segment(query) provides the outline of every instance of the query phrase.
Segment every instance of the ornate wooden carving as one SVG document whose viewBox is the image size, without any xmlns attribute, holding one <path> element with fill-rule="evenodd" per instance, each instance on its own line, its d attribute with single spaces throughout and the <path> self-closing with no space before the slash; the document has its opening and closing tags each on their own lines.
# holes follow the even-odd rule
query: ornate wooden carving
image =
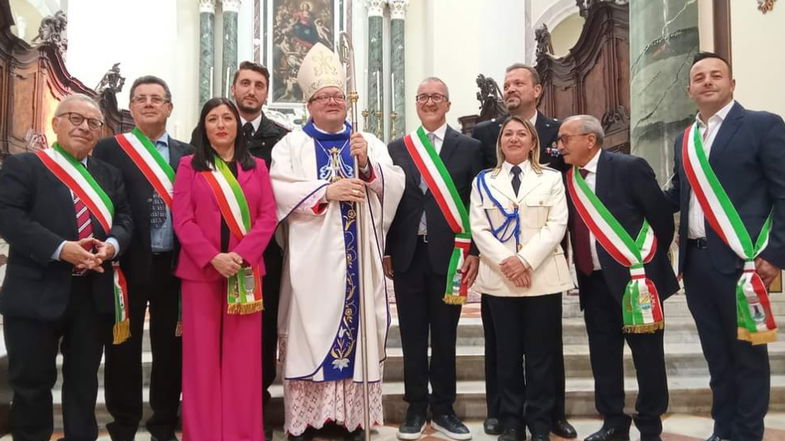
<svg viewBox="0 0 785 441">
<path fill-rule="evenodd" d="M 99 100 L 107 122 L 103 135 L 107 135 L 129 129 L 133 124 L 130 113 L 118 110 L 116 99 L 113 94 L 98 94 L 68 73 L 60 49 L 55 43 L 46 42 L 34 47 L 15 36 L 10 31 L 13 21 L 8 0 L 0 0 L 0 159 L 6 155 L 40 148 L 51 143 L 53 137 L 50 121 L 57 103 L 65 96 L 74 93 L 83 93 Z"/>
<path fill-rule="evenodd" d="M 538 53 L 536 67 L 541 77 L 543 91 L 539 107 L 544 114 L 561 119 L 574 114 L 591 114 L 602 121 L 606 134 L 605 148 L 628 153 L 630 148 L 629 123 L 630 95 L 629 82 L 629 22 L 628 5 L 613 1 L 594 0 L 587 2 L 588 6 L 585 11 L 586 21 L 578 41 L 567 56 L 558 59 L 547 53 Z"/>
</svg>

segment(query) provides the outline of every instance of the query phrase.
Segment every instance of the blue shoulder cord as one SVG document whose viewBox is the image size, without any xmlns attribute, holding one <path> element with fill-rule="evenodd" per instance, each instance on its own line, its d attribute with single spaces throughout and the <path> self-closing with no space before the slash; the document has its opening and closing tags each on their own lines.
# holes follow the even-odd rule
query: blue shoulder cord
<svg viewBox="0 0 785 441">
<path fill-rule="evenodd" d="M 516 245 L 516 251 L 520 243 L 520 220 L 518 214 L 520 208 L 516 205 L 513 211 L 509 212 L 505 210 L 498 200 L 494 198 L 487 185 L 485 176 L 489 170 L 484 170 L 479 173 L 477 177 L 478 193 L 480 194 L 481 202 L 484 202 L 483 189 L 485 190 L 489 198 L 503 215 L 506 219 L 498 228 L 494 228 L 493 224 L 487 212 L 485 214 L 494 236 L 503 243 L 514 237 Z M 509 231 L 511 225 L 513 226 L 511 231 Z M 481 183 L 482 189 L 480 188 Z"/>
</svg>

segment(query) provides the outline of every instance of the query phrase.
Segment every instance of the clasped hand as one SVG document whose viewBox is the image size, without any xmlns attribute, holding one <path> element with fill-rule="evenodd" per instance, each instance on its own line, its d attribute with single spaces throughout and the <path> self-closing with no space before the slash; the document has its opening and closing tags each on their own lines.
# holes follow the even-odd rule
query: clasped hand
<svg viewBox="0 0 785 441">
<path fill-rule="evenodd" d="M 114 247 L 111 243 L 101 241 L 94 238 L 87 238 L 76 241 L 66 241 L 60 253 L 59 259 L 73 265 L 76 269 L 81 270 L 85 269 L 103 273 L 105 269 L 101 266 L 106 260 L 111 260 L 116 251 Z"/>
<path fill-rule="evenodd" d="M 501 271 L 503 275 L 517 287 L 527 288 L 531 286 L 531 273 L 530 268 L 526 265 L 516 256 L 510 256 L 502 261 L 499 265 Z"/>
<path fill-rule="evenodd" d="M 230 252 L 226 253 L 219 253 L 210 262 L 216 270 L 223 276 L 227 278 L 234 276 L 241 268 L 243 263 L 243 258 L 238 254 L 234 252 Z"/>
</svg>

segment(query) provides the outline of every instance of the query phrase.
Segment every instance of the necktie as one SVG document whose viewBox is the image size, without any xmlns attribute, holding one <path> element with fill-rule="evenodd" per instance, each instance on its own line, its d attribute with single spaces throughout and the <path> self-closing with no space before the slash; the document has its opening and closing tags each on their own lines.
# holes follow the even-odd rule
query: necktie
<svg viewBox="0 0 785 441">
<path fill-rule="evenodd" d="M 585 275 L 590 275 L 593 270 L 593 266 L 590 247 L 590 234 L 588 228 L 578 213 L 574 213 L 573 219 L 574 225 L 574 242 L 573 246 L 574 258 L 576 269 Z M 579 171 L 584 180 L 588 174 L 588 170 L 580 169 Z"/>
<path fill-rule="evenodd" d="M 521 183 L 520 175 L 522 171 L 520 167 L 516 165 L 511 168 L 511 172 L 513 173 L 513 177 L 511 182 L 512 184 L 513 189 L 516 196 L 518 195 Z"/>
<path fill-rule="evenodd" d="M 252 123 L 250 122 L 246 122 L 243 126 L 243 133 L 247 140 L 248 139 L 252 137 L 254 133 L 254 129 Z"/>
<path fill-rule="evenodd" d="M 164 225 L 166 218 L 166 206 L 164 202 L 156 190 L 153 190 L 151 201 L 150 219 L 150 223 L 151 227 L 155 228 L 159 228 Z M 156 147 L 165 146 L 164 142 L 156 142 Z"/>
<path fill-rule="evenodd" d="M 84 202 L 74 193 L 72 193 L 76 218 L 76 224 L 78 228 L 78 239 L 80 240 L 92 237 L 93 235 L 93 231 L 90 217 L 90 213 Z M 85 274 L 88 271 L 84 269 L 78 271 L 75 267 L 71 274 L 80 276 Z M 90 251 L 92 247 L 88 247 L 87 250 Z"/>
</svg>

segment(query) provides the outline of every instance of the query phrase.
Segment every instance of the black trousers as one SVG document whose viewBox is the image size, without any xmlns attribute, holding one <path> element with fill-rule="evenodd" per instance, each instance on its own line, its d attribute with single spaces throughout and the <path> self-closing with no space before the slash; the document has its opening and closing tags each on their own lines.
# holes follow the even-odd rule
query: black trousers
<svg viewBox="0 0 785 441">
<path fill-rule="evenodd" d="M 501 297 L 484 295 L 492 317 L 496 339 L 496 358 L 499 404 L 499 417 L 505 429 L 521 429 L 525 426 L 523 416 L 525 412 L 525 423 L 532 433 L 549 433 L 552 421 L 551 417 L 555 403 L 555 385 L 554 374 L 556 337 L 561 321 L 561 295 L 548 295 L 528 297 Z"/>
<path fill-rule="evenodd" d="M 401 336 L 404 361 L 405 400 L 409 405 L 409 412 L 425 416 L 429 406 L 433 415 L 442 415 L 455 413 L 452 406 L 456 397 L 456 347 L 457 327 L 461 309 L 461 305 L 450 305 L 443 302 L 444 291 L 446 286 L 446 275 L 434 273 L 430 266 L 427 253 L 427 244 L 419 241 L 409 271 L 394 273 L 394 285 Z M 428 356 L 429 332 L 431 345 L 431 359 L 429 365 Z M 433 392 L 429 398 L 428 389 L 429 381 Z"/>
<path fill-rule="evenodd" d="M 662 431 L 661 416 L 668 408 L 668 389 L 664 357 L 663 338 L 664 334 L 662 330 L 648 334 L 623 334 L 623 321 L 621 304 L 615 295 L 611 293 L 601 271 L 595 271 L 589 276 L 579 274 L 584 310 L 584 315 L 589 342 L 590 358 L 595 385 L 595 406 L 604 419 L 603 427 L 628 428 L 630 424 L 630 417 L 624 414 L 625 397 L 624 384 L 623 349 L 625 340 L 631 349 L 638 383 L 638 392 L 633 419 L 643 439 L 659 436 Z"/>
<path fill-rule="evenodd" d="M 714 422 L 714 432 L 722 438 L 737 441 L 758 441 L 762 439 L 764 428 L 764 417 L 768 409 L 770 389 L 770 371 L 767 345 L 754 345 L 737 339 L 735 287 L 741 271 L 734 274 L 724 274 L 715 270 L 710 259 L 708 250 L 688 246 L 684 269 L 684 279 L 688 306 L 695 320 L 703 351 L 709 367 L 711 391 L 713 396 L 712 415 Z"/>
<path fill-rule="evenodd" d="M 91 292 L 91 276 L 73 277 L 70 298 L 65 314 L 58 321 L 45 321 L 9 316 L 3 317 L 5 343 L 8 351 L 9 383 L 14 392 L 11 408 L 10 422 L 12 436 L 15 441 L 36 441 L 49 440 L 53 430 L 53 414 L 52 389 L 57 379 L 56 357 L 59 349 L 63 354 L 62 389 L 64 440 L 95 441 L 98 435 L 95 411 L 98 384 L 97 373 L 101 358 L 103 345 L 107 334 L 111 334 L 112 316 L 100 316 L 96 311 Z"/>
<path fill-rule="evenodd" d="M 496 359 L 496 336 L 493 321 L 487 301 L 487 295 L 481 295 L 481 317 L 484 335 L 484 360 L 487 418 L 499 418 L 499 398 Z M 562 323 L 560 319 L 556 338 L 558 339 L 554 361 L 555 401 L 552 417 L 553 422 L 566 418 L 565 401 L 566 385 L 563 350 Z M 559 316 L 562 317 L 562 305 L 559 304 Z M 560 301 L 563 294 L 559 293 Z"/>
<path fill-rule="evenodd" d="M 142 355 L 144 323 L 149 304 L 149 330 L 152 359 L 149 400 L 153 414 L 146 424 L 147 430 L 158 439 L 170 439 L 177 427 L 181 388 L 182 338 L 175 335 L 178 317 L 180 282 L 172 273 L 171 252 L 152 256 L 152 272 L 147 283 L 135 283 L 133 274 L 127 274 L 130 324 L 131 337 L 122 344 L 113 345 L 110 338 L 106 344 L 105 375 L 105 395 L 107 408 L 114 420 L 106 426 L 113 441 L 132 441 L 143 415 L 143 386 Z"/>
<path fill-rule="evenodd" d="M 271 397 L 269 388 L 273 383 L 277 375 L 278 311 L 282 265 L 282 252 L 276 243 L 271 243 L 264 252 L 264 260 L 266 273 L 262 280 L 264 305 L 262 320 L 262 355 L 263 407 L 265 415 L 269 414 L 268 407 Z"/>
</svg>

